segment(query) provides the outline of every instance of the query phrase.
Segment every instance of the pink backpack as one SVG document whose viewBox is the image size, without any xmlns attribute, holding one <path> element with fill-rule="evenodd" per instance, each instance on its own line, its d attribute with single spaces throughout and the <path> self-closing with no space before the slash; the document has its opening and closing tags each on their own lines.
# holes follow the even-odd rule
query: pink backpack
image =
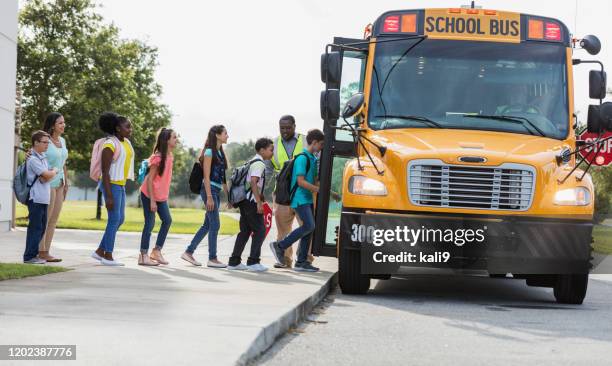
<svg viewBox="0 0 612 366">
<path fill-rule="evenodd" d="M 99 181 L 102 174 L 101 161 L 103 146 L 106 141 L 110 139 L 115 146 L 115 150 L 113 156 L 113 161 L 116 161 L 118 159 L 121 152 L 121 144 L 117 138 L 113 136 L 109 137 L 106 137 L 96 140 L 93 147 L 92 152 L 90 163 L 90 178 L 96 182 Z"/>
</svg>

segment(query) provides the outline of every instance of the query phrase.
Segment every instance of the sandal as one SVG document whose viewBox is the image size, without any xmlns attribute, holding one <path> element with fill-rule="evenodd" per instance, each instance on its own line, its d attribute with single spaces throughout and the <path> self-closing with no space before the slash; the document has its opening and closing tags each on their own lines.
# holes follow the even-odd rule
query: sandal
<svg viewBox="0 0 612 366">
<path fill-rule="evenodd" d="M 166 261 L 162 254 L 160 250 L 154 249 L 151 253 L 150 258 L 160 264 L 164 265 L 168 265 L 169 263 L 170 262 Z"/>
<path fill-rule="evenodd" d="M 142 254 L 142 252 L 139 256 L 138 263 L 139 265 L 148 266 L 157 266 L 160 264 L 150 259 L 152 258 L 150 258 L 147 254 Z"/>
</svg>

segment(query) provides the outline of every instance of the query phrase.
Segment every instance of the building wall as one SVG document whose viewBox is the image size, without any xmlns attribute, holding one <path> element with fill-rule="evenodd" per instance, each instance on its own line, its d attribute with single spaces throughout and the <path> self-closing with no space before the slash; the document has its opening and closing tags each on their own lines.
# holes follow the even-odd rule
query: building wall
<svg viewBox="0 0 612 366">
<path fill-rule="evenodd" d="M 18 0 L 0 0 L 0 128 L 2 132 L 0 136 L 0 232 L 9 230 L 12 217 L 12 190 L 14 143 L 14 121 L 16 77 L 17 31 Z"/>
</svg>

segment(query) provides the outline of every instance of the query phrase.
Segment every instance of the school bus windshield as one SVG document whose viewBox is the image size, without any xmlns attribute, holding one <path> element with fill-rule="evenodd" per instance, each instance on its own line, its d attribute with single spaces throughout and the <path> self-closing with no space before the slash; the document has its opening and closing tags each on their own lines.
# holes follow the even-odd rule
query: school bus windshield
<svg viewBox="0 0 612 366">
<path fill-rule="evenodd" d="M 396 42 L 381 42 L 376 45 L 375 58 L 368 122 L 372 129 L 407 128 L 450 128 L 499 131 L 514 133 L 539 135 L 562 140 L 567 136 L 569 127 L 566 62 L 566 51 L 562 45 L 537 42 L 524 42 L 520 44 L 467 41 L 425 39 L 417 45 L 418 39 Z M 404 54 L 412 45 L 416 46 L 409 53 Z"/>
</svg>

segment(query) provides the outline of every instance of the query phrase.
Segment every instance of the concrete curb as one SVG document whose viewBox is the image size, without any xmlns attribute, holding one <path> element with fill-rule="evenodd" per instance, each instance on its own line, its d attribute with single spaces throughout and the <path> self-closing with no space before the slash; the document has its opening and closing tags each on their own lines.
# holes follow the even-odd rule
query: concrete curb
<svg viewBox="0 0 612 366">
<path fill-rule="evenodd" d="M 302 321 L 312 310 L 330 291 L 337 283 L 337 273 L 336 271 L 321 288 L 288 312 L 278 318 L 278 319 L 262 329 L 247 351 L 242 354 L 236 363 L 238 366 L 246 365 L 269 349 L 277 339 L 287 332 L 292 326 Z"/>
</svg>

